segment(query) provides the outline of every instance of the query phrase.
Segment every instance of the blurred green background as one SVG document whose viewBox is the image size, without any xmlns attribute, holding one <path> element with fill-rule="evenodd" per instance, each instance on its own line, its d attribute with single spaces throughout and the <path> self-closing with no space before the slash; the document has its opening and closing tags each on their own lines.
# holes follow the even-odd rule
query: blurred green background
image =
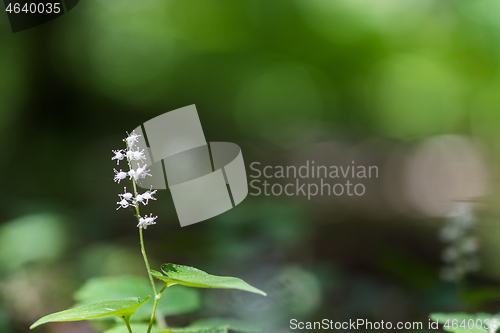
<svg viewBox="0 0 500 333">
<path fill-rule="evenodd" d="M 112 149 L 122 148 L 123 133 L 160 114 L 195 103 L 208 141 L 231 141 L 241 146 L 247 168 L 254 160 L 266 165 L 286 165 L 319 158 L 340 166 L 355 159 L 359 164 L 379 166 L 380 177 L 366 182 L 367 192 L 363 197 L 314 198 L 250 196 L 239 206 L 213 219 L 180 229 L 170 194 L 163 190 L 149 208 L 159 216 L 158 224 L 144 232 L 153 268 L 164 262 L 191 265 L 215 274 L 238 276 L 269 293 L 267 298 L 235 292 L 201 290 L 201 309 L 167 318 L 168 324 L 183 325 L 192 320 L 212 316 L 241 318 L 255 323 L 266 332 L 289 332 L 289 320 L 343 320 L 363 318 L 375 321 L 426 321 L 429 311 L 498 311 L 500 291 L 498 171 L 496 167 L 500 154 L 500 2 L 493 0 L 432 1 L 428 0 L 292 0 L 288 1 L 174 0 L 85 0 L 69 13 L 52 22 L 14 35 L 5 30 L 0 36 L 0 172 L 2 179 L 0 222 L 0 332 L 25 332 L 38 317 L 74 305 L 73 293 L 90 278 L 125 275 L 145 276 L 134 218 L 129 211 L 114 209 L 123 186 L 113 183 Z M 472 201 L 478 222 L 474 232 L 480 239 L 481 270 L 469 276 L 462 287 L 439 280 L 442 245 L 438 233 L 456 201 Z M 98 332 L 96 325 L 69 323 L 36 328 L 38 332 Z M 6 26 L 6 15 L 0 14 L 1 26 Z"/>
</svg>

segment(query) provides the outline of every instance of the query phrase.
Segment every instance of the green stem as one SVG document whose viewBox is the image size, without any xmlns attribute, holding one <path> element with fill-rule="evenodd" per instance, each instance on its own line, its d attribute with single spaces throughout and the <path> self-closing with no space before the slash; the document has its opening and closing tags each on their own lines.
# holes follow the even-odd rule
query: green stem
<svg viewBox="0 0 500 333">
<path fill-rule="evenodd" d="M 133 333 L 129 323 L 129 320 L 124 319 L 125 322 L 128 329 L 129 333 Z"/>
<path fill-rule="evenodd" d="M 152 314 L 150 320 L 149 326 L 147 332 L 148 333 L 150 333 L 155 319 L 155 315 L 157 307 L 157 304 L 162 294 L 166 289 L 168 286 L 166 283 L 165 284 L 158 294 L 155 297 Z"/>
<path fill-rule="evenodd" d="M 141 250 L 144 260 L 147 270 L 150 281 L 155 295 L 155 300 L 157 295 L 156 289 L 152 275 L 150 271 L 150 268 L 148 260 L 144 246 L 143 235 L 142 231 L 142 227 L 140 227 L 139 230 L 141 246 Z"/>
</svg>

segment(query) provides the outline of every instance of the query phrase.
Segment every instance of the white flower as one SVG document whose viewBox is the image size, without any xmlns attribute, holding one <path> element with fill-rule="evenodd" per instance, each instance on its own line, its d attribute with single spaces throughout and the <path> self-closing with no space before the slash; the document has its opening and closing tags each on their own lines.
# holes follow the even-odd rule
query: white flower
<svg viewBox="0 0 500 333">
<path fill-rule="evenodd" d="M 143 205 L 147 205 L 149 202 L 149 200 L 155 200 L 157 199 L 152 196 L 153 195 L 158 191 L 156 190 L 153 191 L 149 190 L 142 194 L 138 194 L 134 200 L 134 204 L 137 203 L 142 203 Z M 152 190 L 152 187 L 151 188 Z"/>
<path fill-rule="evenodd" d="M 133 194 L 126 191 L 126 187 L 124 187 L 124 194 L 118 194 L 120 197 L 120 199 L 125 200 L 131 200 L 133 196 Z"/>
<path fill-rule="evenodd" d="M 145 205 L 148 203 L 144 203 L 145 198 L 144 198 L 143 194 L 139 194 L 135 197 L 134 201 L 134 205 L 136 203 L 143 203 L 141 204 Z"/>
<path fill-rule="evenodd" d="M 112 157 L 112 160 L 116 160 L 118 166 L 119 162 L 125 158 L 124 150 L 120 149 L 121 150 L 112 150 L 112 151 L 115 155 L 116 156 Z"/>
<path fill-rule="evenodd" d="M 122 169 L 119 170 L 121 171 L 117 171 L 116 169 L 113 169 L 115 173 L 114 180 L 116 182 L 121 183 L 119 182 L 127 177 L 127 173 L 122 171 Z"/>
<path fill-rule="evenodd" d="M 129 136 L 125 139 L 127 143 L 129 148 L 131 148 L 135 145 L 134 144 L 138 142 L 138 137 L 142 136 L 137 134 L 136 135 L 135 130 L 130 134 L 127 135 Z"/>
<path fill-rule="evenodd" d="M 143 195 L 143 197 L 146 201 L 146 205 L 149 201 L 150 200 L 158 200 L 152 196 L 155 194 L 156 194 L 157 190 L 152 191 L 152 187 L 151 185 L 151 190 L 146 191 Z"/>
<path fill-rule="evenodd" d="M 146 169 L 147 165 L 146 163 L 143 167 L 138 166 L 140 165 L 138 164 L 137 163 L 138 168 L 135 170 L 134 179 L 143 179 L 147 177 L 145 176 L 151 176 L 151 174 L 149 174 L 149 170 Z"/>
<path fill-rule="evenodd" d="M 449 220 L 454 220 L 454 223 L 460 226 L 465 229 L 473 228 L 476 222 L 476 219 L 473 212 L 472 207 L 469 203 L 458 203 L 452 210 L 448 215 Z"/>
<path fill-rule="evenodd" d="M 463 237 L 462 236 L 464 232 L 462 228 L 461 227 L 455 224 L 449 223 L 441 230 L 440 237 L 442 241 L 447 242 L 453 241 L 461 237 Z"/>
<path fill-rule="evenodd" d="M 144 149 L 141 151 L 140 152 L 138 148 L 137 151 L 133 151 L 131 148 L 131 150 L 127 151 L 127 158 L 132 161 L 133 160 L 135 160 L 143 162 L 146 158 L 146 157 L 144 153 Z"/>
<path fill-rule="evenodd" d="M 464 253 L 475 253 L 478 249 L 478 243 L 477 238 L 470 236 L 463 239 L 460 244 L 460 250 Z"/>
<path fill-rule="evenodd" d="M 158 216 L 153 217 L 151 212 L 149 218 L 146 214 L 143 219 L 143 217 L 141 217 L 139 218 L 139 222 L 137 226 L 138 227 L 142 227 L 143 229 L 147 229 L 147 226 L 156 224 L 155 220 L 156 220 Z"/>
<path fill-rule="evenodd" d="M 117 209 L 117 210 L 121 208 L 126 208 L 130 206 L 130 204 L 127 200 L 123 199 L 120 201 L 116 203 L 120 206 Z"/>
<path fill-rule="evenodd" d="M 145 176 L 151 176 L 151 174 L 149 174 L 149 170 L 146 169 L 147 165 L 146 163 L 142 168 L 138 163 L 137 165 L 137 169 L 131 169 L 128 173 L 129 179 L 130 181 L 133 177 L 134 180 L 143 179 L 147 177 Z"/>
</svg>

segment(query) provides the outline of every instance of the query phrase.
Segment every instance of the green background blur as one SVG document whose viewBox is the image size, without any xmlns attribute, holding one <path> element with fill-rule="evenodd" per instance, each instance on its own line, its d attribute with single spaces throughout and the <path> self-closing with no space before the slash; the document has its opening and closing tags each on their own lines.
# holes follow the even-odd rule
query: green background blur
<svg viewBox="0 0 500 333">
<path fill-rule="evenodd" d="M 425 0 L 299 0 L 288 1 L 174 0 L 84 0 L 68 14 L 45 25 L 14 34 L 7 31 L 6 15 L 0 14 L 0 139 L 1 208 L 0 213 L 0 332 L 28 332 L 29 325 L 43 315 L 72 306 L 72 293 L 90 277 L 127 274 L 145 276 L 134 218 L 129 211 L 114 209 L 123 187 L 113 182 L 112 149 L 120 149 L 125 132 L 162 113 L 196 103 L 207 141 L 231 141 L 241 146 L 247 167 L 253 161 L 280 166 L 318 153 L 312 148 L 327 141 L 340 164 L 355 155 L 366 165 L 378 165 L 382 176 L 367 185 L 367 194 L 361 199 L 344 198 L 311 201 L 283 196 L 250 196 L 239 206 L 213 219 L 180 229 L 170 194 L 163 190 L 149 208 L 159 216 L 157 225 L 144 232 L 153 268 L 164 262 L 191 265 L 215 274 L 238 276 L 269 293 L 268 298 L 231 292 L 201 291 L 204 307 L 196 313 L 168 318 L 170 324 L 183 325 L 193 319 L 211 316 L 234 317 L 258 322 L 265 332 L 288 332 L 288 320 L 344 320 L 362 318 L 389 321 L 426 321 L 429 311 L 498 311 L 500 268 L 498 257 L 500 231 L 495 167 L 500 151 L 500 2 L 492 0 L 429 1 Z M 461 297 L 454 285 L 439 281 L 441 243 L 437 235 L 452 200 L 476 201 L 482 270 L 467 279 L 468 298 Z M 438 188 L 462 182 L 467 185 L 442 193 L 421 180 L 429 174 L 421 170 L 407 173 L 404 161 L 419 159 L 418 150 L 444 142 L 452 157 L 441 170 L 462 166 L 468 156 L 475 156 L 474 164 Z M 91 325 L 77 323 L 37 327 L 38 332 L 94 332 Z M 392 185 L 414 198 L 402 202 L 387 194 Z M 462 139 L 469 143 L 469 153 L 462 155 Z M 415 192 L 404 184 L 425 184 Z M 461 138 L 460 144 L 448 144 L 447 138 Z"/>
</svg>

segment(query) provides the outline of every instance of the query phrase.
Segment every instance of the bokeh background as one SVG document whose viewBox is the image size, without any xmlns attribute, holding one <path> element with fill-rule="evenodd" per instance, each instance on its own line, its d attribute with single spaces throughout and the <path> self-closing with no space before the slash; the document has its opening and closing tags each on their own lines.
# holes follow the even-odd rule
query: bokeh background
<svg viewBox="0 0 500 333">
<path fill-rule="evenodd" d="M 238 318 L 252 322 L 266 332 L 289 332 L 289 320 L 343 320 L 363 318 L 375 321 L 424 321 L 431 311 L 498 311 L 500 296 L 498 165 L 500 149 L 500 3 L 494 0 L 454 1 L 406 0 L 292 0 L 288 1 L 172 0 L 85 0 L 65 16 L 47 24 L 13 35 L 7 29 L 6 15 L 0 14 L 0 145 L 2 189 L 0 199 L 0 332 L 24 332 L 39 317 L 74 305 L 73 293 L 90 278 L 128 275 L 146 278 L 133 213 L 114 209 L 123 186 L 113 182 L 112 149 L 120 149 L 125 132 L 164 112 L 192 104 L 197 106 L 207 141 L 231 141 L 241 146 L 247 167 L 256 160 L 264 165 L 299 165 L 308 159 L 339 165 L 358 164 L 379 166 L 379 178 L 366 181 L 367 193 L 361 197 L 322 197 L 250 196 L 235 209 L 208 221 L 180 229 L 169 191 L 163 191 L 148 208 L 160 216 L 157 225 L 146 229 L 146 246 L 154 268 L 165 261 L 195 266 L 214 274 L 238 276 L 269 293 L 268 298 L 235 292 L 200 290 L 199 308 L 167 317 L 168 324 L 183 325 L 194 319 L 212 316 Z M 438 235 L 452 212 L 465 205 L 477 222 L 471 232 L 480 245 L 475 252 L 481 267 L 458 284 L 443 280 L 443 243 Z M 68 323 L 36 328 L 37 332 L 99 332 L 99 325 Z"/>
</svg>

